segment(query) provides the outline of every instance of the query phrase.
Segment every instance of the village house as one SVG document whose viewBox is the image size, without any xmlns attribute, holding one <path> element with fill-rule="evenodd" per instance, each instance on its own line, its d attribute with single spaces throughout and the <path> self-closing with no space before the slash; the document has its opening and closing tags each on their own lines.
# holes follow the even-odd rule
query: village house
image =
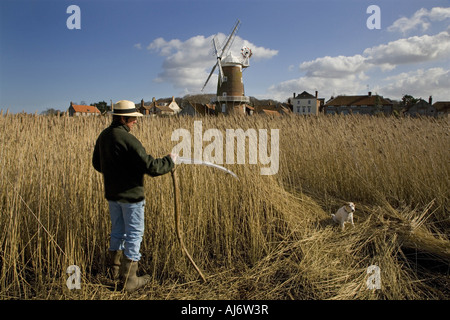
<svg viewBox="0 0 450 320">
<path fill-rule="evenodd" d="M 69 116 L 98 116 L 101 114 L 99 110 L 94 106 L 80 105 L 73 104 L 73 102 L 70 102 L 70 106 L 68 109 Z"/>
<path fill-rule="evenodd" d="M 137 110 L 145 116 L 147 116 L 151 115 L 152 106 L 153 105 L 149 104 L 146 105 L 143 99 L 142 99 L 140 103 L 140 105 Z"/>
<path fill-rule="evenodd" d="M 437 116 L 437 112 L 436 108 L 432 105 L 432 97 L 430 96 L 428 102 L 422 99 L 419 99 L 416 103 L 405 110 L 404 115 L 411 116 L 411 117 L 424 116 L 433 116 L 433 117 Z"/>
<path fill-rule="evenodd" d="M 152 100 L 152 101 L 149 105 L 145 105 L 144 101 L 142 98 L 140 106 L 137 111 L 141 112 L 144 116 L 149 116 L 166 115 L 170 116 L 178 114 L 182 109 L 180 108 L 175 100 L 175 97 L 172 97 L 172 101 L 168 103 L 158 103 L 155 98 L 154 96 Z"/>
<path fill-rule="evenodd" d="M 324 99 L 318 99 L 318 91 L 315 91 L 315 96 L 305 91 L 301 92 L 303 93 L 296 95 L 294 92 L 292 100 L 290 98 L 290 103 L 292 106 L 292 110 L 294 114 L 307 115 L 318 115 L 321 110 L 324 104 Z"/>
<path fill-rule="evenodd" d="M 183 103 L 183 107 L 181 113 L 180 111 L 179 115 L 199 116 L 198 115 L 204 116 L 202 115 L 214 115 L 215 113 L 215 104 L 210 104 L 196 103 L 188 101 Z"/>
<path fill-rule="evenodd" d="M 290 108 L 287 104 L 276 104 L 274 105 L 271 104 L 267 105 L 259 105 L 254 107 L 254 111 L 253 113 L 259 114 L 263 114 L 276 117 L 281 116 L 287 114 L 291 114 L 292 112 Z"/>
<path fill-rule="evenodd" d="M 411 106 L 406 110 L 404 111 L 404 115 L 415 117 L 422 116 L 440 117 L 444 116 L 448 116 L 450 113 L 450 101 L 441 101 L 432 103 L 432 96 L 429 96 L 428 102 L 420 98 L 415 104 Z"/>
<path fill-rule="evenodd" d="M 438 117 L 449 116 L 450 116 L 450 101 L 441 101 L 433 103 L 433 107 L 436 109 L 437 115 Z"/>
<path fill-rule="evenodd" d="M 368 95 L 344 96 L 342 95 L 335 98 L 332 97 L 324 106 L 324 110 L 325 114 L 363 114 L 374 115 L 379 113 L 383 113 L 387 115 L 392 114 L 393 108 L 393 102 L 390 100 L 378 95 L 374 95 L 370 92 L 368 92 Z"/>
</svg>

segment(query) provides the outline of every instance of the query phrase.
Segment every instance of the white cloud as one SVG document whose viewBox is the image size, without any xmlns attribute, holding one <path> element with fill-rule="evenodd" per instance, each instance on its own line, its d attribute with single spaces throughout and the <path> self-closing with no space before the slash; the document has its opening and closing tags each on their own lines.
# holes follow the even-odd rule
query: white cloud
<svg viewBox="0 0 450 320">
<path fill-rule="evenodd" d="M 436 35 L 432 36 L 427 35 L 411 37 L 394 41 L 388 43 L 365 49 L 362 55 L 358 54 L 353 56 L 339 56 L 333 57 L 327 56 L 318 58 L 312 61 L 304 62 L 300 64 L 300 70 L 306 72 L 306 77 L 339 78 L 346 77 L 350 75 L 361 74 L 368 70 L 378 67 L 383 71 L 394 69 L 397 65 L 422 62 L 432 61 L 440 59 L 447 59 L 450 55 L 450 35 L 449 31 L 444 31 Z"/>
<path fill-rule="evenodd" d="M 199 92 L 207 78 L 212 68 L 216 62 L 216 58 L 214 54 L 212 45 L 213 35 L 206 37 L 199 35 L 183 41 L 176 39 L 168 41 L 162 38 L 157 38 L 148 45 L 147 49 L 160 55 L 165 57 L 163 64 L 163 70 L 154 81 L 161 82 L 169 82 L 176 88 L 188 93 Z M 251 48 L 253 54 L 251 60 L 256 60 L 269 59 L 276 55 L 279 51 L 257 46 L 248 41 L 236 36 L 230 49 L 231 52 L 236 55 L 240 53 L 240 49 L 244 46 Z M 211 78 L 205 91 L 206 92 L 214 91 L 217 84 L 217 69 L 215 73 Z M 224 44 L 226 39 L 226 35 L 219 33 L 217 39 L 219 44 Z"/>
<path fill-rule="evenodd" d="M 171 54 L 172 51 L 180 48 L 182 44 L 180 40 L 176 39 L 168 41 L 166 41 L 162 38 L 158 38 L 148 45 L 147 49 L 159 52 L 159 54 L 163 56 L 167 56 Z"/>
<path fill-rule="evenodd" d="M 367 62 L 384 68 L 393 69 L 396 65 L 431 61 L 441 59 L 447 59 L 450 55 L 450 35 L 449 31 L 444 31 L 436 35 L 432 36 L 427 35 L 410 37 L 405 39 L 401 39 L 364 50 L 363 55 L 367 57 Z"/>
<path fill-rule="evenodd" d="M 328 97 L 344 92 L 347 94 L 356 94 L 366 87 L 359 82 L 368 79 L 364 72 L 369 69 L 369 64 L 365 63 L 367 58 L 359 54 L 354 56 L 341 56 L 333 57 L 327 56 L 318 58 L 314 60 L 301 63 L 300 70 L 306 73 L 304 77 L 289 80 L 273 85 L 269 88 L 267 97 L 270 97 L 279 101 L 284 101 L 294 93 L 300 93 L 299 91 L 307 91 L 311 93 L 317 90 L 321 98 Z"/>
<path fill-rule="evenodd" d="M 404 33 L 418 28 L 425 32 L 428 29 L 431 23 L 429 22 L 438 21 L 442 21 L 446 19 L 450 18 L 450 7 L 446 8 L 439 7 L 435 7 L 428 11 L 427 9 L 423 8 L 415 12 L 413 16 L 409 18 L 403 17 L 397 20 L 389 27 L 388 26 L 388 31 L 394 32 L 398 31 Z"/>
<path fill-rule="evenodd" d="M 357 55 L 353 56 L 341 56 L 333 57 L 327 56 L 320 58 L 307 62 L 303 62 L 300 66 L 300 70 L 306 71 L 306 76 L 311 77 L 318 77 L 331 78 L 344 77 L 358 73 L 362 72 L 367 69 L 366 58 L 361 55 Z"/>
<path fill-rule="evenodd" d="M 365 90 L 366 87 L 359 77 L 354 75 L 349 75 L 348 77 L 340 78 L 303 77 L 296 79 L 289 80 L 273 85 L 268 89 L 267 96 L 261 97 L 262 98 L 271 98 L 280 101 L 284 101 L 288 98 L 293 96 L 293 93 L 300 93 L 305 90 L 313 95 L 315 91 L 319 91 L 319 98 L 325 98 L 326 101 L 330 96 L 334 96 L 345 93 L 349 95 L 353 94 L 357 94 Z"/>
<path fill-rule="evenodd" d="M 450 56 L 450 28 L 435 35 L 414 36 L 400 39 L 384 44 L 365 49 L 362 54 L 357 54 L 352 56 L 320 57 L 314 60 L 300 63 L 299 70 L 306 73 L 303 77 L 282 82 L 271 86 L 268 90 L 268 94 L 281 101 L 291 96 L 293 92 L 297 92 L 305 90 L 311 93 L 318 89 L 320 96 L 326 98 L 340 94 L 360 94 L 367 91 L 367 83 L 371 81 L 367 74 L 374 74 L 378 71 L 392 71 L 399 65 L 410 65 L 413 69 L 415 64 L 428 62 L 447 61 Z M 448 82 L 449 72 L 441 68 L 436 68 L 425 71 L 421 69 L 403 73 L 397 76 L 385 78 L 382 85 L 371 88 L 371 91 L 397 98 L 406 93 L 414 95 L 435 94 L 448 99 L 448 90 L 450 86 Z M 435 19 L 439 19 L 438 10 L 431 10 Z M 444 11 L 440 17 L 445 17 Z"/>
<path fill-rule="evenodd" d="M 428 98 L 429 94 L 442 99 L 448 99 L 448 88 L 450 88 L 450 70 L 446 70 L 442 68 L 431 68 L 426 70 L 422 69 L 403 73 L 393 76 L 385 78 L 384 80 L 387 84 L 380 86 L 377 90 L 387 96 L 395 98 L 400 98 L 405 94 L 409 94 L 417 97 Z"/>
</svg>

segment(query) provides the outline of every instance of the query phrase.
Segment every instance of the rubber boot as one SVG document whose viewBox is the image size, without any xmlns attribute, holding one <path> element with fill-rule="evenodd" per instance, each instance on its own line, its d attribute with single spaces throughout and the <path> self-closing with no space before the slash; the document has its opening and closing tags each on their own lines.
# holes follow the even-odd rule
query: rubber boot
<svg viewBox="0 0 450 320">
<path fill-rule="evenodd" d="M 138 261 L 133 261 L 124 256 L 121 266 L 120 275 L 122 279 L 124 285 L 124 289 L 128 292 L 132 292 L 140 288 L 146 284 L 150 282 L 150 276 L 146 275 L 138 277 L 136 273 L 138 269 Z"/>
<path fill-rule="evenodd" d="M 112 279 L 114 280 L 118 280 L 119 278 L 120 272 L 119 274 L 120 269 L 122 254 L 122 250 L 112 251 L 110 249 L 109 254 L 109 266 L 110 270 L 109 271 Z"/>
</svg>

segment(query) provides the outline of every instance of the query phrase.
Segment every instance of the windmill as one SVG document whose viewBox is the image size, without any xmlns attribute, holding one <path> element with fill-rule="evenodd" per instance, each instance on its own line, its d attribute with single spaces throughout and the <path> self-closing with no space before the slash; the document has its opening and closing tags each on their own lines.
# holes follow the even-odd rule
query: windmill
<svg viewBox="0 0 450 320">
<path fill-rule="evenodd" d="M 213 49 L 217 60 L 210 73 L 202 89 L 202 90 L 205 88 L 216 68 L 218 68 L 218 72 L 217 97 L 211 102 L 214 102 L 216 106 L 216 113 L 229 113 L 237 109 L 245 113 L 245 103 L 249 103 L 250 99 L 245 96 L 242 75 L 242 70 L 249 66 L 249 59 L 252 54 L 251 50 L 247 47 L 242 47 L 240 56 L 236 56 L 229 52 L 231 46 L 233 42 L 239 27 L 240 22 L 238 19 L 232 31 L 221 48 L 219 47 L 215 36 L 213 39 Z"/>
</svg>

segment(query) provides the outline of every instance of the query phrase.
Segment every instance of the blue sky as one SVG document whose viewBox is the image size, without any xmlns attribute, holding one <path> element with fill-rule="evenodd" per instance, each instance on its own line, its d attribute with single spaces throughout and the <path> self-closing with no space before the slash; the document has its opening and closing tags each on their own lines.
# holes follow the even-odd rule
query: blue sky
<svg viewBox="0 0 450 320">
<path fill-rule="evenodd" d="M 41 112 L 49 108 L 66 110 L 71 102 L 94 102 L 126 99 L 138 102 L 142 99 L 149 101 L 154 97 L 159 98 L 199 93 L 215 61 L 211 41 L 216 34 L 221 41 L 231 30 L 237 18 L 242 24 L 230 51 L 237 55 L 244 44 L 253 50 L 249 68 L 244 71 L 245 95 L 284 101 L 295 93 L 319 91 L 319 96 L 327 100 L 333 95 L 364 94 L 371 91 L 392 99 L 400 99 L 404 93 L 427 99 L 431 94 L 434 101 L 450 100 L 450 0 L 444 0 L 247 0 L 129 0 L 70 0 L 0 0 L 0 109 L 16 112 Z M 71 15 L 65 11 L 71 5 L 79 5 L 81 29 L 68 30 L 66 22 Z M 377 5 L 380 9 L 381 29 L 368 29 L 366 23 L 371 14 L 366 12 L 369 5 Z M 211 80 L 203 93 L 215 93 L 217 74 Z"/>
</svg>

